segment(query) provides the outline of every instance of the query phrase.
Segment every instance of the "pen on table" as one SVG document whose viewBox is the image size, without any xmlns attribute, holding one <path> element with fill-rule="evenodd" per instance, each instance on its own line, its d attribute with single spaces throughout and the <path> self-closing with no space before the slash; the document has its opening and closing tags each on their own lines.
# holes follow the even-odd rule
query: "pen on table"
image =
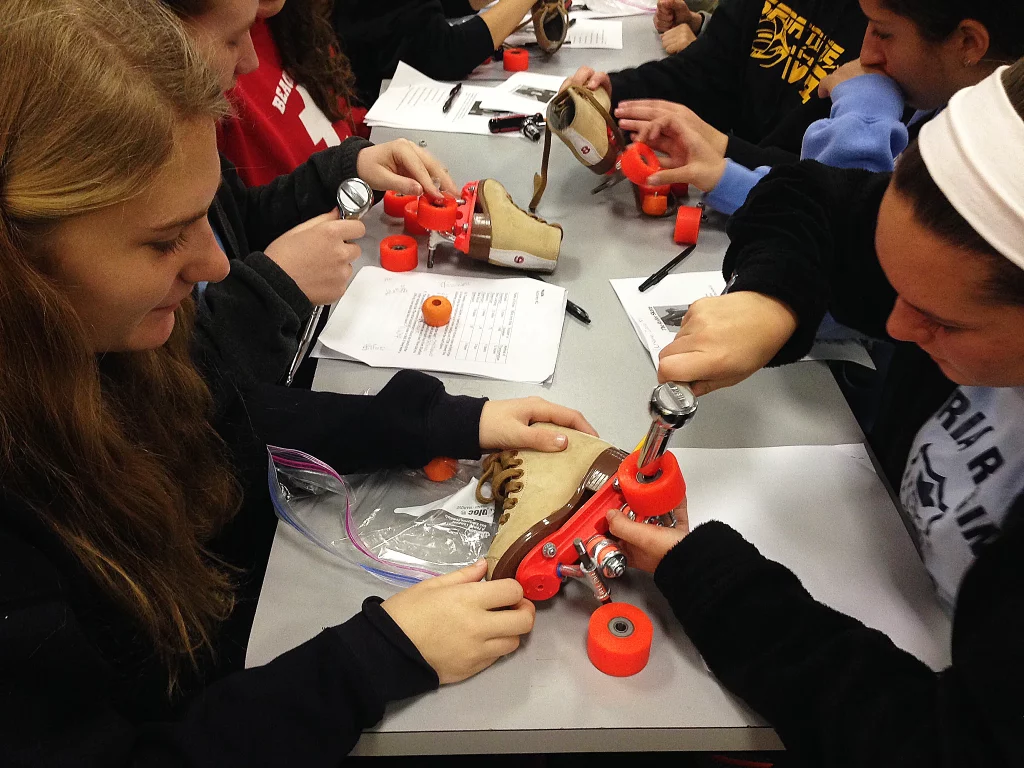
<svg viewBox="0 0 1024 768">
<path fill-rule="evenodd" d="M 681 262 L 695 250 L 696 244 L 689 246 L 640 284 L 639 291 L 643 292 L 660 282 L 666 276 Z"/>
<path fill-rule="evenodd" d="M 448 96 L 442 107 L 442 113 L 447 114 L 453 105 L 455 100 L 461 91 L 462 89 L 462 83 L 460 82 L 454 85 L 450 91 Z"/>
<path fill-rule="evenodd" d="M 567 299 L 565 312 L 586 324 L 591 324 L 591 319 L 588 313 L 581 307 L 577 304 Z M 534 278 L 541 282 L 547 282 L 537 275 L 533 275 Z"/>
</svg>

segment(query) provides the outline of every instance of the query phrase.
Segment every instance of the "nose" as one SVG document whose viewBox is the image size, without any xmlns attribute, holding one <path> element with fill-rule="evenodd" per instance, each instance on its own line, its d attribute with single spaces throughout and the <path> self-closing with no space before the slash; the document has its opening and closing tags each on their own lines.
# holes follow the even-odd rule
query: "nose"
<svg viewBox="0 0 1024 768">
<path fill-rule="evenodd" d="M 203 231 L 196 236 L 196 245 L 188 260 L 183 266 L 180 276 L 183 281 L 189 283 L 212 282 L 218 282 L 222 280 L 228 275 L 230 268 L 229 260 L 217 241 L 208 221 L 203 221 Z"/>
<path fill-rule="evenodd" d="M 882 47 L 881 42 L 874 34 L 873 27 L 869 24 L 862 45 L 859 58 L 862 64 L 867 67 L 872 67 L 885 70 L 886 60 Z"/>
<path fill-rule="evenodd" d="M 896 339 L 915 343 L 923 347 L 933 339 L 934 333 L 933 323 L 898 297 L 887 321 L 886 327 L 889 335 Z"/>
<path fill-rule="evenodd" d="M 241 76 L 257 70 L 259 64 L 258 57 L 253 44 L 250 33 L 246 33 L 239 45 L 239 50 L 237 63 L 235 69 L 235 76 Z"/>
</svg>

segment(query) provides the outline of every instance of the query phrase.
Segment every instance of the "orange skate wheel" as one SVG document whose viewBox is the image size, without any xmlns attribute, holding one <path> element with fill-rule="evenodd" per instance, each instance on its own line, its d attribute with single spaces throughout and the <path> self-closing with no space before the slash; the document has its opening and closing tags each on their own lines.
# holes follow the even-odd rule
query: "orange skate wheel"
<svg viewBox="0 0 1024 768">
<path fill-rule="evenodd" d="M 646 185 L 647 179 L 653 174 L 661 169 L 660 163 L 654 151 L 647 145 L 639 142 L 635 142 L 625 149 L 620 158 L 619 165 L 622 172 L 632 183 L 642 186 Z"/>
<path fill-rule="evenodd" d="M 439 327 L 444 326 L 450 321 L 453 309 L 451 303 L 446 297 L 434 295 L 427 298 L 422 305 L 422 311 L 425 323 L 430 326 Z"/>
<path fill-rule="evenodd" d="M 672 453 L 664 453 L 653 466 L 661 473 L 649 482 L 641 482 L 637 479 L 638 471 L 639 452 L 634 452 L 625 458 L 620 465 L 617 476 L 624 498 L 638 519 L 644 519 L 665 514 L 676 508 L 685 497 L 686 486 L 676 458 Z"/>
<path fill-rule="evenodd" d="M 391 190 L 385 192 L 383 200 L 384 210 L 386 215 L 398 218 L 404 218 L 404 214 L 405 206 L 411 201 L 416 199 L 415 196 Z"/>
<path fill-rule="evenodd" d="M 423 235 L 427 234 L 427 230 L 420 225 L 417 218 L 418 198 L 413 198 L 406 204 L 403 215 L 405 231 L 410 235 Z"/>
<path fill-rule="evenodd" d="M 693 244 L 697 242 L 703 212 L 701 208 L 689 206 L 682 206 L 677 210 L 673 239 L 677 244 Z"/>
<path fill-rule="evenodd" d="M 423 470 L 428 479 L 435 482 L 443 482 L 452 478 L 457 474 L 458 468 L 458 460 L 446 457 L 437 457 L 424 466 Z"/>
<path fill-rule="evenodd" d="M 418 245 L 415 239 L 407 235 L 392 235 L 381 240 L 379 248 L 381 266 L 386 270 L 396 272 L 409 271 L 415 269 L 418 264 Z"/>
<path fill-rule="evenodd" d="M 668 198 L 663 195 L 651 194 L 653 195 L 645 195 L 642 199 L 641 207 L 643 212 L 647 215 L 652 216 L 662 216 L 667 212 L 668 206 Z"/>
<path fill-rule="evenodd" d="M 529 55 L 527 50 L 522 48 L 511 48 L 504 50 L 502 58 L 504 71 L 515 72 L 528 70 L 529 62 Z"/>
<path fill-rule="evenodd" d="M 597 669 L 610 676 L 625 677 L 640 672 L 648 663 L 653 637 L 653 626 L 651 621 L 641 609 L 627 603 L 608 603 L 597 609 L 591 616 L 588 627 L 587 646 L 588 657 Z"/>
<path fill-rule="evenodd" d="M 430 199 L 426 195 L 419 197 L 417 212 L 418 223 L 426 230 L 441 231 L 449 231 L 454 228 L 458 214 L 458 207 L 456 199 L 446 193 L 441 200 Z"/>
</svg>

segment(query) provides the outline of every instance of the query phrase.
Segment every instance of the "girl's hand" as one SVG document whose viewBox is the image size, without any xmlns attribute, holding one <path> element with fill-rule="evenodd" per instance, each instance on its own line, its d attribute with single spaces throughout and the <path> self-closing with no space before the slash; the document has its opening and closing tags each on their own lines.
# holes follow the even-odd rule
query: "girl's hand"
<svg viewBox="0 0 1024 768">
<path fill-rule="evenodd" d="M 383 144 L 367 147 L 360 151 L 357 157 L 357 174 L 372 188 L 379 191 L 390 190 L 416 196 L 424 194 L 436 199 L 442 197 L 443 191 L 456 196 L 458 191 L 446 168 L 431 154 L 408 139 L 397 139 Z"/>
<path fill-rule="evenodd" d="M 689 383 L 695 395 L 700 396 L 716 389 L 736 384 L 766 365 L 780 350 L 796 330 L 798 324 L 795 313 L 781 301 L 755 292 L 740 291 L 721 296 L 701 299 L 690 306 L 683 319 L 675 340 L 661 351 L 658 373 L 659 382 L 680 381 Z"/>
<path fill-rule="evenodd" d="M 631 521 L 623 513 L 616 509 L 608 510 L 607 517 L 610 532 L 622 543 L 629 566 L 648 572 L 653 573 L 665 555 L 689 533 L 686 503 L 685 499 L 674 511 L 677 523 L 676 528 L 669 528 L 643 522 Z"/>
<path fill-rule="evenodd" d="M 521 636 L 532 631 L 536 609 L 531 602 L 524 599 L 522 587 L 513 578 L 481 583 L 487 569 L 485 560 L 473 565 L 448 574 L 429 579 L 400 592 L 382 603 L 384 609 L 409 638 L 437 674 L 441 684 L 455 683 L 477 674 L 502 656 L 509 654 L 518 648 Z"/>
<path fill-rule="evenodd" d="M 580 412 L 547 401 L 534 396 L 521 399 L 489 401 L 484 405 L 480 420 L 479 439 L 481 450 L 496 451 L 520 448 L 551 452 L 563 451 L 568 444 L 568 437 L 562 434 L 529 426 L 537 422 L 554 424 L 597 436 L 596 432 Z"/>
</svg>

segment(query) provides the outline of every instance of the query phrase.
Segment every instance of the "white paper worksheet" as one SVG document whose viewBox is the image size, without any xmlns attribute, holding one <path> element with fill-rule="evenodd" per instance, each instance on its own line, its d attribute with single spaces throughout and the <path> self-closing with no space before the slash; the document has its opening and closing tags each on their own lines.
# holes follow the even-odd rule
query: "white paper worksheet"
<svg viewBox="0 0 1024 768">
<path fill-rule="evenodd" d="M 388 88 L 377 100 L 366 115 L 364 122 L 371 127 L 401 128 L 456 133 L 489 134 L 488 121 L 495 116 L 494 112 L 484 110 L 482 103 L 494 89 L 489 86 L 463 84 L 447 113 L 442 110 L 455 84 L 433 80 L 401 61 Z M 516 137 L 518 133 L 512 132 L 502 135 Z"/>
<path fill-rule="evenodd" d="M 358 272 L 321 334 L 316 356 L 354 360 L 378 367 L 407 368 L 474 375 L 501 380 L 537 383 L 547 380 L 554 373 L 566 305 L 566 292 L 562 288 L 528 278 L 491 279 L 445 275 L 417 271 L 396 273 L 368 265 Z M 432 328 L 423 321 L 421 306 L 432 295 L 446 296 L 454 308 L 449 324 Z"/>
<path fill-rule="evenodd" d="M 622 49 L 622 22 L 618 20 L 602 20 L 573 16 L 575 22 L 568 31 L 564 44 L 573 48 L 600 49 Z M 532 24 L 506 38 L 506 43 L 511 46 L 536 45 L 536 38 Z"/>
<path fill-rule="evenodd" d="M 549 103 L 557 94 L 561 85 L 565 78 L 561 75 L 551 75 L 527 72 L 518 72 L 513 74 L 505 81 L 492 89 L 481 102 L 482 108 L 528 114 L 545 113 Z"/>
<path fill-rule="evenodd" d="M 674 340 L 689 305 L 701 298 L 720 295 L 725 287 L 725 281 L 720 271 L 671 274 L 642 294 L 637 288 L 646 278 L 611 279 L 610 282 L 624 308 L 633 327 L 657 368 L 661 350 Z M 861 337 L 833 321 L 822 325 L 814 345 L 804 360 L 847 360 L 874 369 L 874 365 Z"/>
</svg>

